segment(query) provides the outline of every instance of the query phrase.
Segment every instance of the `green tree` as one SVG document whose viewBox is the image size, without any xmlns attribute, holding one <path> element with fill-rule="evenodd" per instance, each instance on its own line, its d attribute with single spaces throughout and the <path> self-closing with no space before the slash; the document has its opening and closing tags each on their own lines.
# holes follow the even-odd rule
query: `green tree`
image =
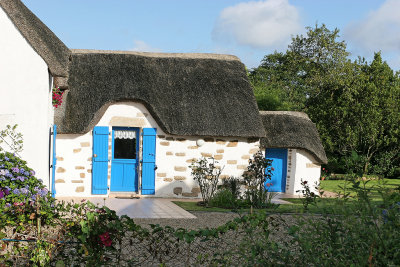
<svg viewBox="0 0 400 267">
<path fill-rule="evenodd" d="M 333 171 L 366 173 L 371 172 L 387 175 L 393 175 L 399 163 L 400 103 L 400 85 L 399 73 L 395 73 L 382 59 L 380 53 L 376 53 L 373 60 L 370 64 L 361 58 L 353 62 L 348 58 L 349 54 L 346 49 L 346 42 L 338 40 L 339 36 L 339 30 L 329 30 L 325 25 L 312 27 L 307 29 L 307 34 L 294 37 L 286 52 L 281 54 L 277 52 L 265 56 L 260 66 L 249 73 L 260 110 L 294 110 L 306 112 L 316 124 L 329 159 L 329 166 Z"/>
<path fill-rule="evenodd" d="M 306 109 L 309 99 L 319 94 L 319 90 L 324 84 L 332 82 L 349 62 L 347 58 L 349 54 L 346 50 L 346 45 L 344 41 L 338 41 L 339 35 L 339 30 L 330 31 L 324 24 L 321 26 L 316 25 L 315 28 L 307 27 L 307 36 L 302 35 L 292 38 L 292 42 L 285 54 L 276 52 L 265 56 L 260 66 L 254 69 L 249 73 L 249 77 L 254 89 L 255 94 L 260 110 L 295 110 L 300 111 Z"/>
</svg>

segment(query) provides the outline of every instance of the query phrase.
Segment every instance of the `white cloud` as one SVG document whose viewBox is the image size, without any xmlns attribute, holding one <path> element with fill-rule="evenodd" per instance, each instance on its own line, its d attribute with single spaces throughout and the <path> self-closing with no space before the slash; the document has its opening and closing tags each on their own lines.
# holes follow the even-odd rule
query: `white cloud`
<svg viewBox="0 0 400 267">
<path fill-rule="evenodd" d="M 265 49 L 265 48 L 280 49 L 289 43 L 291 36 L 298 33 L 302 28 L 298 10 L 293 6 L 289 4 L 288 0 L 268 0 L 264 1 L 256 1 L 240 3 L 224 9 L 219 16 L 213 30 L 212 34 L 213 40 L 220 41 L 233 41 L 240 45 L 247 45 L 251 47 Z"/>
<path fill-rule="evenodd" d="M 372 52 L 382 50 L 382 52 L 400 52 L 400 0 L 388 0 L 377 10 L 372 12 L 362 20 L 349 24 L 346 28 L 344 32 L 345 39 L 352 43 L 357 47 L 367 52 Z"/>
<path fill-rule="evenodd" d="M 134 46 L 131 50 L 130 48 L 131 51 L 146 52 L 161 52 L 161 49 L 156 48 L 152 47 L 143 41 L 141 40 L 134 40 Z"/>
</svg>

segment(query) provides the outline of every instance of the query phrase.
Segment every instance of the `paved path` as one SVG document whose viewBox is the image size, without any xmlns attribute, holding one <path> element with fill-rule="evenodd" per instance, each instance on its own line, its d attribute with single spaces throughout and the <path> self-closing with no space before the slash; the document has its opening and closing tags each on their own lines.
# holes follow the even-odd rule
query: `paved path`
<svg viewBox="0 0 400 267">
<path fill-rule="evenodd" d="M 100 206 L 104 205 L 111 209 L 116 211 L 117 215 L 126 215 L 132 218 L 160 218 L 183 219 L 194 219 L 197 217 L 192 214 L 172 203 L 170 199 L 153 198 L 131 199 L 107 198 L 101 198 L 94 197 L 85 199 L 89 201 Z M 68 201 L 72 200 L 78 203 L 83 199 L 81 198 L 61 198 L 61 196 L 58 200 Z"/>
</svg>

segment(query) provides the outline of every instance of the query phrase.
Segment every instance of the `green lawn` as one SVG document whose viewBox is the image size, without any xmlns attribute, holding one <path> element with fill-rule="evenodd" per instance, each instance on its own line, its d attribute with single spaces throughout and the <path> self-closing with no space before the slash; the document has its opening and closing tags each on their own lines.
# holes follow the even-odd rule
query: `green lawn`
<svg viewBox="0 0 400 267">
<path fill-rule="evenodd" d="M 332 198 L 331 199 L 325 198 L 318 198 L 316 205 L 310 204 L 308 212 L 313 213 L 322 213 L 324 212 L 336 214 L 341 212 L 343 205 L 353 206 L 355 202 L 350 197 L 349 201 L 345 202 L 340 199 Z M 385 179 L 383 180 L 371 180 L 367 182 L 361 182 L 359 186 L 371 189 L 372 202 L 377 204 L 381 203 L 381 199 L 377 189 L 390 188 L 395 188 L 400 186 L 400 179 Z M 352 183 L 344 180 L 325 180 L 321 182 L 321 188 L 326 191 L 344 193 L 344 191 L 350 193 L 350 196 L 355 196 L 356 194 L 352 188 Z M 275 205 L 273 208 L 265 209 L 269 212 L 274 213 L 303 213 L 304 211 L 302 199 L 296 198 L 297 199 L 290 198 L 292 199 L 283 199 L 292 203 L 290 204 Z M 208 207 L 198 206 L 196 202 L 174 201 L 174 203 L 188 211 L 219 212 L 238 212 L 234 210 L 215 207 Z M 240 209 L 239 212 L 249 212 L 251 209 Z"/>
<path fill-rule="evenodd" d="M 391 188 L 393 189 L 400 186 L 400 179 L 379 179 L 381 180 L 376 179 L 376 180 L 360 181 L 360 187 L 364 187 L 371 190 L 372 198 L 375 200 L 381 200 L 379 190 L 382 190 L 384 188 Z M 342 193 L 350 193 L 350 196 L 355 196 L 356 194 L 352 188 L 353 183 L 351 181 L 341 180 L 325 180 L 321 182 L 320 186 L 322 190 L 344 194 Z"/>
<path fill-rule="evenodd" d="M 207 208 L 202 206 L 198 206 L 196 202 L 173 201 L 175 204 L 188 211 L 216 212 L 238 212 L 242 213 L 250 212 L 249 208 L 243 209 L 244 208 L 237 210 L 227 209 L 215 207 L 209 207 Z M 292 204 L 287 204 L 275 205 L 271 208 L 267 208 L 266 211 L 273 213 L 303 213 L 304 211 L 302 201 L 301 199 L 284 199 Z M 309 212 L 314 213 L 321 213 L 324 211 L 332 213 L 335 213 L 335 209 L 338 208 L 338 201 L 335 199 L 318 199 L 318 205 L 309 205 Z M 256 211 L 258 209 L 253 209 Z"/>
</svg>

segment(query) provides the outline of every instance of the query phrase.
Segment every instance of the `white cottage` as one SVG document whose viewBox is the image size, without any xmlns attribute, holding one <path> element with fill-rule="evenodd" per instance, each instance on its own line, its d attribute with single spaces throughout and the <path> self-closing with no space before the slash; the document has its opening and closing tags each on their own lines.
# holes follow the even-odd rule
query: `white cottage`
<svg viewBox="0 0 400 267">
<path fill-rule="evenodd" d="M 0 96 L 5 104 L 0 106 L 0 126 L 18 123 L 25 137 L 25 150 L 22 156 L 52 190 L 56 196 L 118 196 L 199 197 L 199 187 L 191 178 L 189 166 L 193 160 L 202 157 L 213 157 L 224 167 L 222 177 L 240 176 L 247 167 L 248 159 L 260 148 L 267 151 L 267 156 L 274 159 L 274 191 L 293 193 L 297 190 L 300 179 L 318 180 L 320 173 L 320 164 L 327 161 L 315 127 L 309 119 L 291 114 L 268 121 L 276 115 L 260 116 L 251 87 L 248 81 L 244 65 L 235 56 L 208 54 L 173 54 L 114 51 L 70 50 L 32 13 L 18 0 L 0 0 Z M 54 110 L 51 104 L 51 89 L 55 84 L 64 90 L 63 104 Z M 293 123 L 299 127 L 281 131 Z M 310 142 L 315 142 L 316 146 L 309 146 Z M 309 143 L 302 144 L 299 139 Z"/>
<path fill-rule="evenodd" d="M 48 186 L 50 182 L 49 167 L 52 163 L 49 157 L 51 132 L 54 115 L 52 103 L 52 90 L 53 82 L 57 80 L 65 80 L 68 74 L 68 63 L 69 49 L 28 9 L 18 0 L 0 0 L 0 129 L 4 129 L 6 125 L 19 124 L 18 130 L 24 134 L 24 151 L 20 154 L 44 181 Z"/>
</svg>

